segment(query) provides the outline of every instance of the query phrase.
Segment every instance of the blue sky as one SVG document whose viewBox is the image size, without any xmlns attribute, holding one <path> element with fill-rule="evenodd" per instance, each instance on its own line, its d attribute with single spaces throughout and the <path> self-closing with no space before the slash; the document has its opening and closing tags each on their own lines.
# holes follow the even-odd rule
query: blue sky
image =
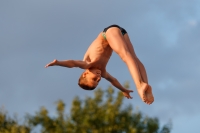
<svg viewBox="0 0 200 133">
<path fill-rule="evenodd" d="M 132 100 L 125 100 L 124 104 L 131 104 L 139 109 L 146 114 L 153 117 L 157 116 L 163 124 L 171 120 L 173 124 L 173 128 L 172 133 L 178 133 L 199 132 L 198 123 L 200 116 L 200 107 L 198 103 L 200 90 L 199 79 L 200 81 L 200 61 L 199 57 L 200 41 L 200 1 L 196 0 L 151 0 L 113 1 L 115 0 L 103 1 L 94 1 L 90 0 L 86 1 L 52 0 L 34 0 L 29 1 L 23 0 L 13 1 L 0 0 L 0 63 L 0 107 L 3 107 L 11 114 L 17 113 L 20 117 L 27 113 L 32 114 L 42 106 L 47 107 L 52 115 L 55 113 L 55 103 L 58 99 L 62 99 L 66 104 L 69 109 L 72 99 L 76 96 L 83 98 L 86 96 L 92 96 L 93 92 L 79 89 L 77 82 L 78 78 L 82 71 L 77 68 L 70 69 L 59 67 L 44 68 L 45 64 L 55 59 L 61 60 L 70 59 L 82 59 L 85 52 L 90 44 L 105 27 L 115 23 L 126 29 L 134 46 L 136 53 L 145 66 L 149 77 L 149 82 L 152 86 L 155 97 L 155 101 L 151 106 L 146 105 L 142 102 L 137 94 L 133 81 L 126 66 L 114 52 L 106 69 L 122 83 L 129 81 L 131 87 L 134 91 Z M 105 89 L 111 84 L 103 79 L 98 86 Z"/>
</svg>

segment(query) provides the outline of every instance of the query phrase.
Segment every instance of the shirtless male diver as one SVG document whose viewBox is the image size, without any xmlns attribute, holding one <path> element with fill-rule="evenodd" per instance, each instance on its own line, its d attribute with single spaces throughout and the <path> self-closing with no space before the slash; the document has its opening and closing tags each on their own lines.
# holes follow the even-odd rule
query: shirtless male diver
<svg viewBox="0 0 200 133">
<path fill-rule="evenodd" d="M 113 51 L 117 53 L 125 63 L 127 66 L 132 77 L 134 81 L 139 95 L 142 100 L 143 101 L 147 104 L 152 104 L 154 100 L 153 94 L 152 93 L 152 89 L 148 82 L 146 71 L 143 65 L 137 57 L 134 51 L 134 50 L 133 46 L 125 29 L 117 25 L 111 25 L 103 30 L 92 43 L 89 47 L 84 56 L 84 57 L 83 61 L 79 60 L 66 60 L 62 61 L 54 60 L 45 66 L 45 67 L 54 66 L 59 66 L 71 68 L 76 67 L 78 67 L 85 70 L 81 75 L 78 83 L 80 87 L 86 90 L 91 90 L 95 89 L 102 77 L 109 81 L 111 84 L 117 88 L 122 91 L 123 95 L 129 99 L 133 99 L 132 98 L 129 93 L 134 91 L 125 89 L 118 81 L 118 80 L 109 74 L 106 70 L 106 66 L 111 55 Z"/>
</svg>

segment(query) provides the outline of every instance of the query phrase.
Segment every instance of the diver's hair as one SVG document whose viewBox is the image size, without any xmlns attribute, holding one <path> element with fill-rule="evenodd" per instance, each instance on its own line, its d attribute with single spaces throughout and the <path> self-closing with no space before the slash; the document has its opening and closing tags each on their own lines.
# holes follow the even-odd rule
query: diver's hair
<svg viewBox="0 0 200 133">
<path fill-rule="evenodd" d="M 97 87 L 95 86 L 88 86 L 87 83 L 88 82 L 86 78 L 83 77 L 83 75 L 82 73 L 79 79 L 78 84 L 82 89 L 87 90 L 93 90 Z"/>
</svg>

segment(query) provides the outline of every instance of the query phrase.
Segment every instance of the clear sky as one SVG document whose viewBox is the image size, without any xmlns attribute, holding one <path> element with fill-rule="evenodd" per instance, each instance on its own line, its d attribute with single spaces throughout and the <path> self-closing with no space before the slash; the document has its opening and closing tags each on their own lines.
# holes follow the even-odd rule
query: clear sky
<svg viewBox="0 0 200 133">
<path fill-rule="evenodd" d="M 134 91 L 132 100 L 125 99 L 124 104 L 131 104 L 135 107 L 138 107 L 141 111 L 150 116 L 159 118 L 162 124 L 171 120 L 173 124 L 173 128 L 172 133 L 195 133 L 199 132 L 200 107 L 198 102 L 200 101 L 200 83 L 200 56 L 199 52 L 200 48 L 200 0 L 126 0 L 122 1 L 110 0 L 105 1 L 89 0 L 84 1 L 70 0 L 1 0 L 0 3 L 0 103 L 0 107 L 4 107 L 11 115 L 17 113 L 20 117 L 27 113 L 34 114 L 41 106 L 45 106 L 53 116 L 55 109 L 55 103 L 58 99 L 62 99 L 67 105 L 69 110 L 72 99 L 76 96 L 83 98 L 86 96 L 93 96 L 93 92 L 82 90 L 78 87 L 77 82 L 78 78 L 82 71 L 77 68 L 70 69 L 59 67 L 44 68 L 45 65 L 54 59 L 64 60 L 65 59 L 82 59 L 85 52 L 90 44 L 103 29 L 112 24 L 117 24 L 126 29 L 134 46 L 136 53 L 145 66 L 149 77 L 149 82 L 152 86 L 155 97 L 155 102 L 151 105 L 146 105 L 142 102 L 137 94 L 133 81 L 126 66 L 114 52 L 106 69 L 122 83 L 129 81 L 131 87 Z M 111 84 L 103 79 L 98 86 L 105 89 Z"/>
</svg>

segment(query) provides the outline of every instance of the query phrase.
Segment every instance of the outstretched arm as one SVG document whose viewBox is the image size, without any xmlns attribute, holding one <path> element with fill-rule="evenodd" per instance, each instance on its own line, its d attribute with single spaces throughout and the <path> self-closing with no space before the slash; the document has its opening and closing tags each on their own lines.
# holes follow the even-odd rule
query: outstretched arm
<svg viewBox="0 0 200 133">
<path fill-rule="evenodd" d="M 109 81 L 111 84 L 117 88 L 122 91 L 123 95 L 129 99 L 129 98 L 132 99 L 132 98 L 129 93 L 134 91 L 130 90 L 128 90 L 123 87 L 119 82 L 117 79 L 112 76 L 107 72 L 103 75 L 102 76 L 102 77 Z"/>
<path fill-rule="evenodd" d="M 77 60 L 67 60 L 61 61 L 55 60 L 51 62 L 45 66 L 46 68 L 50 66 L 59 66 L 71 68 L 74 67 L 78 67 L 84 69 L 86 69 L 90 67 L 90 64 L 86 63 L 88 62 Z"/>
</svg>

